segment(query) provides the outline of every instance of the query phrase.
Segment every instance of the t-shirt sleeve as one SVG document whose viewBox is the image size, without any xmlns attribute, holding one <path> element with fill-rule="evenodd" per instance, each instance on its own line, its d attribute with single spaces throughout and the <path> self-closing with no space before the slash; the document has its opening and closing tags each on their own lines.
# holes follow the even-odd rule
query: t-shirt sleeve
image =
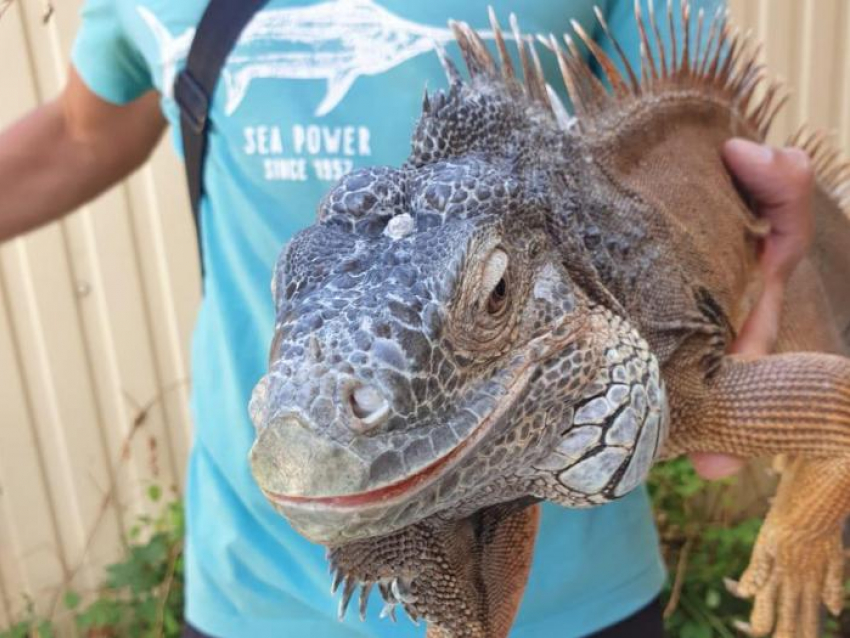
<svg viewBox="0 0 850 638">
<path fill-rule="evenodd" d="M 133 100 L 153 87 L 148 66 L 143 56 L 126 36 L 121 23 L 116 0 L 87 0 L 81 12 L 82 23 L 76 37 L 71 56 L 73 66 L 90 90 L 106 101 L 116 104 L 124 104 Z"/>
<path fill-rule="evenodd" d="M 637 75 L 640 77 L 640 36 L 635 17 L 633 0 L 616 0 L 608 3 L 609 7 L 606 18 L 613 35 L 617 38 Z M 669 29 L 667 25 L 667 0 L 640 0 L 644 20 L 648 19 L 649 4 L 653 5 L 665 46 L 669 46 Z M 726 6 L 725 0 L 691 0 L 691 20 L 695 31 L 696 17 L 701 8 L 705 14 L 705 30 L 718 9 Z M 608 55 L 619 61 L 616 50 L 600 30 L 600 42 Z M 680 19 L 681 10 L 679 4 L 680 0 L 674 0 L 673 5 L 675 13 L 674 24 L 677 30 L 681 30 Z M 657 65 L 658 61 L 657 53 L 652 51 Z M 681 33 L 677 33 L 677 40 L 681 39 Z M 650 32 L 650 39 L 653 41 L 654 37 Z M 706 36 L 704 32 L 703 43 Z"/>
</svg>

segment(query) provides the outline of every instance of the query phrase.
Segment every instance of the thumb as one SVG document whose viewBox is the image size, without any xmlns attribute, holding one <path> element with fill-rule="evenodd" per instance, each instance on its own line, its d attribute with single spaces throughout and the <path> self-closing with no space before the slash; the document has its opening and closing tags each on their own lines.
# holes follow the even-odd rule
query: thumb
<svg viewBox="0 0 850 638">
<path fill-rule="evenodd" d="M 808 250 L 813 232 L 813 216 L 809 213 L 814 176 L 810 159 L 804 150 L 794 148 L 776 149 L 739 138 L 735 138 L 726 142 L 723 148 L 723 158 L 728 168 L 746 192 L 754 201 L 757 214 L 770 223 L 770 237 L 766 243 L 762 263 L 768 277 L 775 275 L 786 277 L 789 273 L 785 269 L 794 267 Z"/>
<path fill-rule="evenodd" d="M 742 185 L 747 193 L 754 199 L 760 209 L 794 206 L 808 204 L 813 177 L 810 159 L 805 151 L 795 148 L 777 149 L 741 138 L 733 138 L 725 143 L 723 149 L 723 158 L 727 166 Z"/>
<path fill-rule="evenodd" d="M 708 453 L 691 453 L 689 457 L 696 471 L 703 479 L 712 480 L 716 480 L 728 477 L 737 473 L 745 464 L 745 460 L 733 456 L 720 454 Z"/>
</svg>

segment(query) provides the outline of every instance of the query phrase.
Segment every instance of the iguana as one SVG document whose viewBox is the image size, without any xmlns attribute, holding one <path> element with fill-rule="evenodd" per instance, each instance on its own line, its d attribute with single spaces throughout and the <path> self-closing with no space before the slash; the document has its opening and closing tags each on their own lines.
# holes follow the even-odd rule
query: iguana
<svg viewBox="0 0 850 638">
<path fill-rule="evenodd" d="M 372 585 L 378 586 L 391 615 L 398 604 L 413 618 L 429 622 L 428 638 L 507 637 L 528 576 L 541 499 L 572 507 L 594 506 L 618 498 L 643 482 L 654 460 L 697 450 L 753 457 L 787 454 L 789 460 L 738 593 L 755 598 L 751 632 L 779 636 L 816 636 L 820 603 L 836 614 L 842 606 L 842 524 L 850 508 L 850 253 L 850 225 L 839 198 L 849 170 L 816 134 L 797 138 L 819 168 L 814 201 L 817 231 L 813 250 L 792 277 L 782 319 L 778 354 L 748 360 L 725 353 L 758 293 L 757 246 L 765 232 L 723 167 L 719 148 L 732 135 L 763 141 L 781 101 L 779 86 L 765 80 L 748 38 L 734 35 L 723 14 L 709 20 L 682 2 L 682 41 L 664 45 L 659 21 L 636 12 L 642 40 L 642 69 L 632 69 L 616 40 L 617 64 L 576 25 L 575 30 L 607 77 L 607 86 L 594 75 L 572 38 L 539 37 L 557 57 L 576 117 L 572 118 L 544 78 L 534 44 L 511 19 L 521 72 L 512 64 L 503 32 L 490 11 L 499 62 L 467 24 L 452 24 L 470 76 L 466 81 L 441 51 L 451 88 L 425 97 L 409 158 L 400 168 L 378 167 L 355 171 L 342 179 L 319 205 L 318 221 L 287 244 L 272 281 L 277 320 L 268 373 L 256 387 L 250 410 L 259 434 L 251 453 L 252 471 L 268 499 L 306 537 L 328 547 L 342 614 L 359 588 L 361 615 Z"/>
</svg>

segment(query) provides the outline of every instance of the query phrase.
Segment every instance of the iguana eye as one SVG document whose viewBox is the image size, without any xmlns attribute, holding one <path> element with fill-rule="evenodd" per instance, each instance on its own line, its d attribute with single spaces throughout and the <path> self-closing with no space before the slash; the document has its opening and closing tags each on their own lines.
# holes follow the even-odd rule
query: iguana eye
<svg viewBox="0 0 850 638">
<path fill-rule="evenodd" d="M 508 293 L 507 278 L 508 256 L 504 250 L 496 249 L 490 254 L 484 268 L 482 280 L 482 289 L 488 291 L 486 310 L 491 315 L 499 315 L 507 305 Z"/>
<path fill-rule="evenodd" d="M 488 299 L 487 310 L 491 315 L 499 314 L 505 307 L 507 299 L 507 285 L 504 277 L 502 277 L 491 292 Z"/>
</svg>

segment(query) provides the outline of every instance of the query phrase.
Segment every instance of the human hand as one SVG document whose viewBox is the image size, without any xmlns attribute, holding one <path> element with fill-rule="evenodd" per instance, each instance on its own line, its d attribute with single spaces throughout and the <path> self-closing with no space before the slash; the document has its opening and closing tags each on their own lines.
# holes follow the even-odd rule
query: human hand
<svg viewBox="0 0 850 638">
<path fill-rule="evenodd" d="M 723 149 L 723 159 L 727 167 L 754 201 L 757 214 L 769 223 L 770 231 L 763 241 L 759 262 L 764 282 L 762 294 L 747 318 L 737 338 L 730 348 L 730 353 L 752 356 L 764 356 L 772 351 L 778 337 L 779 323 L 786 284 L 793 271 L 809 250 L 814 232 L 814 219 L 811 207 L 812 188 L 814 177 L 810 159 L 804 150 L 793 148 L 776 149 L 739 138 L 727 141 Z M 695 469 L 703 478 L 712 479 L 722 478 L 736 473 L 744 464 L 743 459 L 721 454 L 695 453 L 690 456 Z"/>
</svg>

